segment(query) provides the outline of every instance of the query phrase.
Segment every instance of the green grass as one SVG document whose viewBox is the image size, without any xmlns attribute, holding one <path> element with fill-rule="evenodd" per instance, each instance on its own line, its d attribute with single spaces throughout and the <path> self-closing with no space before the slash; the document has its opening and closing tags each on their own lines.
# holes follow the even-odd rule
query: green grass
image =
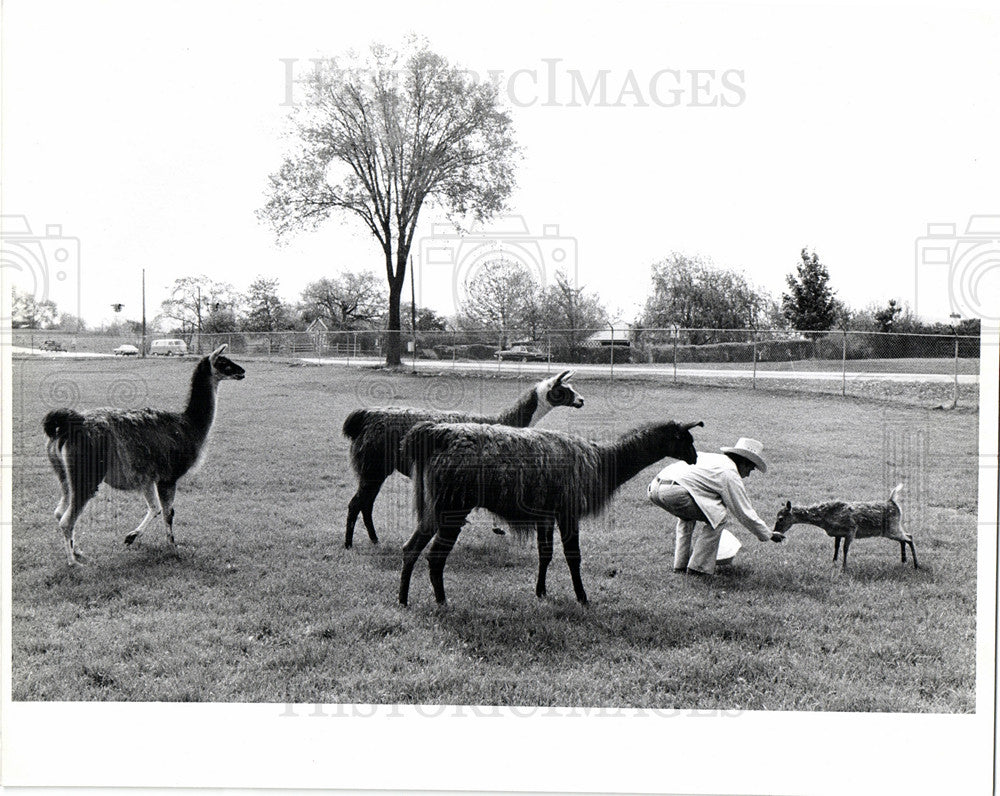
<svg viewBox="0 0 1000 796">
<path fill-rule="evenodd" d="M 646 501 L 645 488 L 659 464 L 624 486 L 607 514 L 582 524 L 583 574 L 592 605 L 577 606 L 559 546 L 549 572 L 549 599 L 534 598 L 535 545 L 491 533 L 491 517 L 473 514 L 444 570 L 450 606 L 436 608 L 423 563 L 416 569 L 407 610 L 396 606 L 401 547 L 413 529 L 408 480 L 396 475 L 384 486 L 375 513 L 383 544 L 372 548 L 359 522 L 353 551 L 342 548 L 344 515 L 355 484 L 339 427 L 348 411 L 373 402 L 494 409 L 513 400 L 526 386 L 514 380 L 416 377 L 348 368 L 248 362 L 248 379 L 220 385 L 220 406 L 204 466 L 179 484 L 175 524 L 182 560 L 171 558 L 159 524 L 131 550 L 121 540 L 143 515 L 142 498 L 103 487 L 77 525 L 78 541 L 93 563 L 70 570 L 51 511 L 59 494 L 45 455 L 40 417 L 55 405 L 181 405 L 192 362 L 117 361 L 67 362 L 28 360 L 14 362 L 13 696 L 15 700 L 292 701 L 606 706 L 684 708 L 969 712 L 975 708 L 977 415 L 850 398 L 581 378 L 573 380 L 587 406 L 550 413 L 542 425 L 605 437 L 646 419 L 705 420 L 695 437 L 706 451 L 748 435 L 763 439 L 772 470 L 751 476 L 747 485 L 760 514 L 769 522 L 785 498 L 803 502 L 830 498 L 881 499 L 898 479 L 907 483 L 904 508 L 923 568 L 901 567 L 896 543 L 861 539 L 852 547 L 850 573 L 831 567 L 832 541 L 817 529 L 800 525 L 783 545 L 759 543 L 746 532 L 736 565 L 708 588 L 671 574 L 673 534 L 668 515 Z"/>
</svg>

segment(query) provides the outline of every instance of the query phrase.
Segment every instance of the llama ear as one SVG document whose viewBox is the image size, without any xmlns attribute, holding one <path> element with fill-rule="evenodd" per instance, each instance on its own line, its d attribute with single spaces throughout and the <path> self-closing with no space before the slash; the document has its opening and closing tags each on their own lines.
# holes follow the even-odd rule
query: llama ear
<svg viewBox="0 0 1000 796">
<path fill-rule="evenodd" d="M 704 427 L 703 421 L 699 421 L 695 422 L 687 423 L 682 426 L 684 430 L 689 430 L 695 427 Z"/>
<path fill-rule="evenodd" d="M 570 379 L 574 375 L 575 371 L 571 370 L 565 370 L 558 375 L 556 379 L 555 384 L 559 384 Z"/>
<path fill-rule="evenodd" d="M 209 354 L 209 359 L 214 362 L 227 348 L 228 344 L 224 343 Z"/>
<path fill-rule="evenodd" d="M 792 505 L 790 501 L 791 500 L 787 501 L 786 502 L 786 507 L 785 505 L 786 510 L 790 511 L 792 509 Z"/>
</svg>

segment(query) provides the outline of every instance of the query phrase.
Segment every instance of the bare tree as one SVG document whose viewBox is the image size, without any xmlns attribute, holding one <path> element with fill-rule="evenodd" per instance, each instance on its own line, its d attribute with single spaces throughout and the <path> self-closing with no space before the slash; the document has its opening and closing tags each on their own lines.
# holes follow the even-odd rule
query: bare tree
<svg viewBox="0 0 1000 796">
<path fill-rule="evenodd" d="M 595 329 L 603 328 L 608 320 L 608 312 L 596 294 L 588 293 L 584 288 L 573 285 L 565 273 L 557 271 L 553 283 L 549 285 L 545 293 L 543 308 L 545 325 L 550 329 L 561 332 L 566 345 L 571 352 L 576 352 L 584 337 Z"/>
<path fill-rule="evenodd" d="M 205 324 L 220 307 L 233 307 L 237 303 L 236 292 L 231 284 L 215 281 L 204 275 L 193 277 L 182 277 L 175 279 L 168 299 L 162 302 L 158 320 L 172 321 L 180 327 L 182 333 L 198 330 L 200 323 L 202 331 L 208 331 Z"/>
<path fill-rule="evenodd" d="M 473 327 L 496 327 L 501 331 L 502 343 L 506 346 L 508 331 L 530 326 L 539 304 L 538 296 L 540 291 L 538 283 L 523 264 L 500 257 L 486 262 L 464 284 L 466 296 L 460 308 L 460 316 L 465 325 Z"/>
<path fill-rule="evenodd" d="M 470 215 L 482 220 L 501 210 L 513 187 L 513 166 L 518 150 L 512 138 L 511 119 L 501 107 L 499 90 L 429 50 L 425 44 L 413 42 L 404 54 L 376 44 L 365 59 L 347 58 L 346 69 L 316 70 L 307 81 L 307 101 L 293 114 L 293 135 L 298 145 L 270 180 L 270 199 L 258 214 L 274 228 L 279 239 L 298 230 L 316 228 L 335 211 L 346 211 L 359 217 L 375 237 L 383 253 L 389 290 L 386 361 L 391 367 L 400 364 L 400 308 L 407 263 L 419 215 L 425 204 L 439 203 L 455 218 Z"/>
</svg>

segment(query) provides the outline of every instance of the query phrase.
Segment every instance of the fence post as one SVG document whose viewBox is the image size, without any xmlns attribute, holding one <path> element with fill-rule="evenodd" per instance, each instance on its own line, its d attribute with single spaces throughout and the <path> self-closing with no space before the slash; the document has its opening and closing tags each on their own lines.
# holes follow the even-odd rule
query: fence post
<svg viewBox="0 0 1000 796">
<path fill-rule="evenodd" d="M 842 343 L 842 396 L 846 397 L 846 351 L 847 331 L 845 328 L 842 333 L 843 338 Z"/>
<path fill-rule="evenodd" d="M 674 329 L 673 362 L 673 380 L 675 384 L 677 381 L 677 373 L 678 351 L 678 347 L 679 329 Z"/>
<path fill-rule="evenodd" d="M 613 386 L 614 380 L 614 346 L 615 342 L 614 337 L 614 329 L 613 324 L 609 323 L 610 331 L 611 329 L 610 350 L 610 381 Z"/>
<path fill-rule="evenodd" d="M 957 406 L 959 394 L 959 339 L 956 331 L 954 342 L 954 387 L 953 406 Z"/>
<path fill-rule="evenodd" d="M 756 389 L 757 356 L 757 338 L 756 329 L 753 329 L 752 334 L 752 346 L 753 368 L 752 389 Z"/>
</svg>

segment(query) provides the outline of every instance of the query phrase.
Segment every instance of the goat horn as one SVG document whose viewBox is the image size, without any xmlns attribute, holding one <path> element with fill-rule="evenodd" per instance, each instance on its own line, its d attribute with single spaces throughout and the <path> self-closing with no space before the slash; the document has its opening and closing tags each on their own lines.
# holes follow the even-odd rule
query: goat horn
<svg viewBox="0 0 1000 796">
<path fill-rule="evenodd" d="M 704 427 L 703 421 L 699 421 L 695 422 L 687 423 L 682 426 L 684 430 L 689 430 L 695 427 Z"/>
</svg>

